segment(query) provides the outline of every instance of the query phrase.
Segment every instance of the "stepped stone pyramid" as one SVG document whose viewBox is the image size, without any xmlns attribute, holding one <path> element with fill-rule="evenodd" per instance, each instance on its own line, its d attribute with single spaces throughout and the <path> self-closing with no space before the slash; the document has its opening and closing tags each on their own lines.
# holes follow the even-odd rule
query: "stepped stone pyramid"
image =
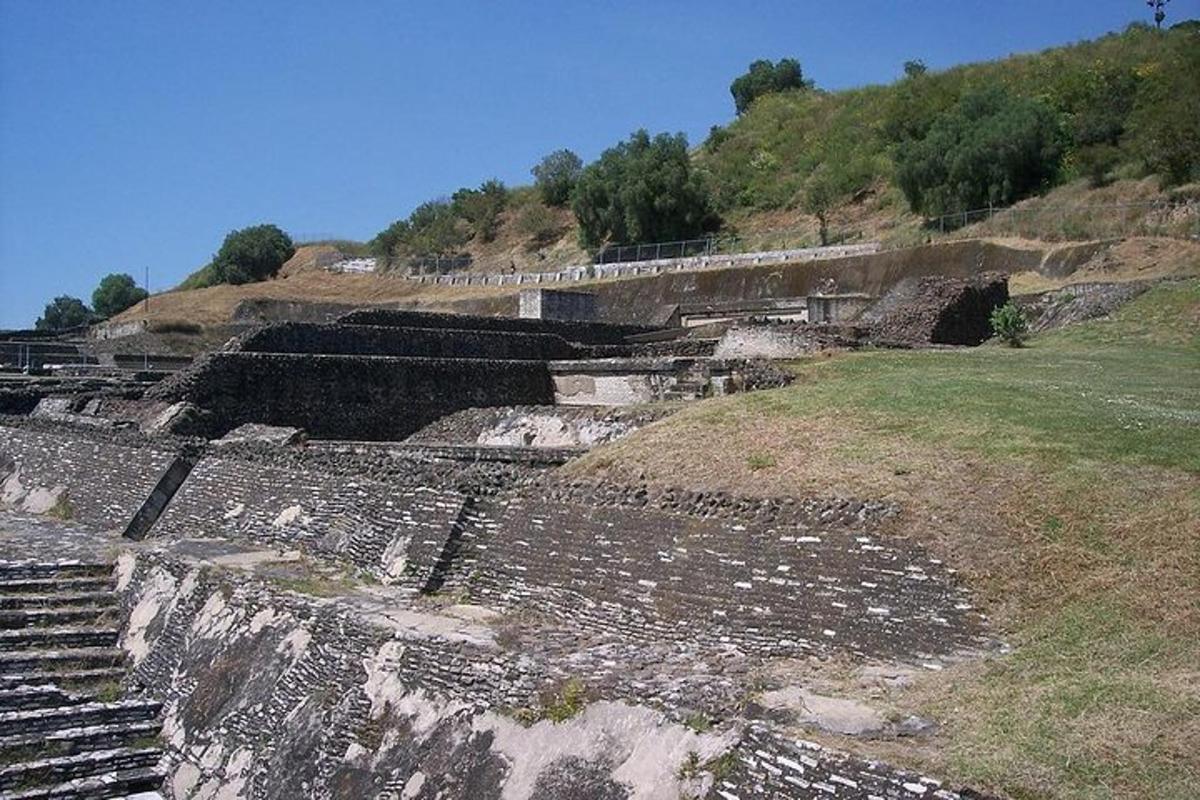
<svg viewBox="0 0 1200 800">
<path fill-rule="evenodd" d="M 117 646 L 119 634 L 119 606 L 113 584 L 113 563 L 70 561 L 0 561 L 0 800 L 106 800 L 110 798 L 156 799 L 163 779 L 159 742 L 161 703 L 122 695 L 126 655 Z"/>
</svg>

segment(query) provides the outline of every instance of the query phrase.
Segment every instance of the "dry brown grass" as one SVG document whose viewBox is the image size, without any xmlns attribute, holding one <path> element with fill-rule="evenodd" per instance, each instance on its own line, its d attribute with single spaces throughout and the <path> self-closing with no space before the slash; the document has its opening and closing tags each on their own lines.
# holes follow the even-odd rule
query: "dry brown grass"
<svg viewBox="0 0 1200 800">
<path fill-rule="evenodd" d="M 1039 292 L 1060 288 L 1066 285 L 1088 282 L 1117 282 L 1186 277 L 1200 275 L 1200 242 L 1162 237 L 1133 237 L 1118 242 L 1098 254 L 1071 274 L 1058 278 L 1044 276 L 1032 271 L 1014 274 L 1010 278 L 1010 291 L 1016 294 Z M 998 240 L 1012 247 L 1013 240 Z"/>
<path fill-rule="evenodd" d="M 260 298 L 369 305 L 373 304 L 400 303 L 436 310 L 456 300 L 477 298 L 514 293 L 514 287 L 457 287 L 420 284 L 395 276 L 364 274 L 337 274 L 319 270 L 309 270 L 263 282 L 238 285 L 223 285 L 199 289 L 166 292 L 151 297 L 147 313 L 140 304 L 115 317 L 118 321 L 175 319 L 208 325 L 228 322 L 234 309 L 241 300 Z"/>
</svg>

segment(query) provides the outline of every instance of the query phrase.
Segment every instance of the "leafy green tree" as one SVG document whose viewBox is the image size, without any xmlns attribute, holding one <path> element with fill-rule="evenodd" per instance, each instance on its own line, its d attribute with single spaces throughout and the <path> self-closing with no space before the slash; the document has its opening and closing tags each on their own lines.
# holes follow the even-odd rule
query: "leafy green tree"
<svg viewBox="0 0 1200 800">
<path fill-rule="evenodd" d="M 800 63 L 796 59 L 786 58 L 774 63 L 769 60 L 757 60 L 751 63 L 747 72 L 737 78 L 731 83 L 730 90 L 734 100 L 737 114 L 742 115 L 750 106 L 754 100 L 767 94 L 782 92 L 787 90 L 809 88 L 804 80 Z"/>
<path fill-rule="evenodd" d="M 903 65 L 903 71 L 906 78 L 917 78 L 927 74 L 927 68 L 924 62 L 919 59 L 905 61 Z"/>
<path fill-rule="evenodd" d="M 113 316 L 143 300 L 149 295 L 145 289 L 137 286 L 131 275 L 114 273 L 104 277 L 94 291 L 92 297 L 94 310 L 97 315 L 106 318 Z"/>
<path fill-rule="evenodd" d="M 583 169 L 583 163 L 579 156 L 569 149 L 559 149 L 545 156 L 531 171 L 537 188 L 545 204 L 551 206 L 565 206 L 569 201 L 573 190 Z"/>
<path fill-rule="evenodd" d="M 833 168 L 826 164 L 821 164 L 813 171 L 805 185 L 802 198 L 802 206 L 806 212 L 818 217 L 820 241 L 823 247 L 828 244 L 828 216 L 831 209 L 836 205 L 842 193 L 842 188 Z"/>
<path fill-rule="evenodd" d="M 1128 125 L 1127 143 L 1149 171 L 1157 173 L 1164 185 L 1176 185 L 1200 178 L 1200 31 L 1179 31 L 1178 42 L 1170 58 L 1140 84 Z"/>
<path fill-rule="evenodd" d="M 43 314 L 35 323 L 35 328 L 39 330 L 64 330 L 81 326 L 90 323 L 93 314 L 79 298 L 64 295 L 57 297 L 45 307 Z"/>
<path fill-rule="evenodd" d="M 472 237 L 469 227 L 455 211 L 452 203 L 444 198 L 420 204 L 406 219 L 396 221 L 378 234 L 368 244 L 368 248 L 373 255 L 383 260 L 385 267 L 391 267 L 408 257 L 419 256 L 437 256 L 452 255 Z"/>
<path fill-rule="evenodd" d="M 584 169 L 575 190 L 572 206 L 580 227 L 581 238 L 585 246 L 594 247 L 607 242 L 651 242 L 692 238 L 715 228 L 719 221 L 712 210 L 708 189 L 698 173 L 692 169 L 686 137 L 682 134 L 662 134 L 652 137 L 644 130 L 639 130 L 626 141 L 604 151 L 598 160 Z"/>
<path fill-rule="evenodd" d="M 471 227 L 474 236 L 482 242 L 488 242 L 494 239 L 500 215 L 508 201 L 508 193 L 503 183 L 496 179 L 491 179 L 482 183 L 479 189 L 459 189 L 451 198 L 452 211 L 459 217 L 467 221 Z"/>
<path fill-rule="evenodd" d="M 212 274 L 217 283 L 240 284 L 265 280 L 275 274 L 279 269 L 295 252 L 295 247 L 290 237 L 274 224 L 264 224 L 233 231 L 227 235 L 220 249 L 212 261 Z"/>
<path fill-rule="evenodd" d="M 897 181 L 913 209 L 933 216 L 991 205 L 1007 205 L 1049 185 L 1057 175 L 1063 150 L 1063 138 L 1058 117 L 1048 106 L 1038 100 L 1016 97 L 1001 88 L 992 88 L 966 94 L 956 106 L 936 119 L 924 139 L 902 142 L 896 153 Z"/>
</svg>

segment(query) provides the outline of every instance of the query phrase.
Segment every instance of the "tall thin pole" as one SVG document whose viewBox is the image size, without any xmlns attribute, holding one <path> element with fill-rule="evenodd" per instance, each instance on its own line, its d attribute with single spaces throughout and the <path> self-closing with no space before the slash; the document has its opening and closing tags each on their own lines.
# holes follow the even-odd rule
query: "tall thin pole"
<svg viewBox="0 0 1200 800">
<path fill-rule="evenodd" d="M 144 299 L 144 312 L 148 314 L 149 306 L 149 298 L 150 294 L 149 281 L 149 268 L 148 264 L 145 268 L 145 273 L 144 288 L 146 292 L 146 295 Z"/>
</svg>

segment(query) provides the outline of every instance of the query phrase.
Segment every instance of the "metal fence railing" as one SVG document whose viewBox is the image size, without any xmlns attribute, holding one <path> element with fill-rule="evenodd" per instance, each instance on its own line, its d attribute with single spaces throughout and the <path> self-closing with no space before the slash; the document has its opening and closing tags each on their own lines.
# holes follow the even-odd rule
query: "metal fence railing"
<svg viewBox="0 0 1200 800">
<path fill-rule="evenodd" d="M 1077 239 L 1110 238 L 1138 235 L 1150 235 L 1194 238 L 1200 235 L 1200 200 L 1169 201 L 1153 200 L 1100 204 L 1043 204 L 975 209 L 947 214 L 925 220 L 923 227 L 926 231 L 953 236 L 967 231 L 970 236 L 989 235 L 1014 235 L 1044 239 Z"/>
</svg>

